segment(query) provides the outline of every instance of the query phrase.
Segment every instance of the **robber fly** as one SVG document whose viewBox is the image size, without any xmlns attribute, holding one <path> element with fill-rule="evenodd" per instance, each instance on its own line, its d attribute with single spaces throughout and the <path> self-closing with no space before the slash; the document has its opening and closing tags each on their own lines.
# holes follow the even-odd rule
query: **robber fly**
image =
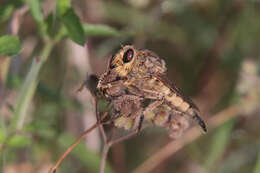
<svg viewBox="0 0 260 173">
<path fill-rule="evenodd" d="M 166 66 L 164 61 L 151 51 L 147 50 L 139 50 L 130 44 L 122 47 L 118 52 L 109 59 L 107 70 L 100 76 L 97 89 L 104 95 L 106 99 L 110 100 L 114 108 L 113 111 L 113 116 L 115 119 L 114 124 L 118 127 L 123 127 L 126 129 L 136 128 L 140 130 L 144 119 L 145 120 L 150 121 L 156 125 L 166 127 L 169 131 L 170 137 L 177 137 L 189 126 L 188 117 L 190 117 L 198 123 L 205 132 L 207 131 L 204 121 L 200 118 L 198 107 L 188 97 L 184 96 L 178 88 L 166 78 Z"/>
</svg>

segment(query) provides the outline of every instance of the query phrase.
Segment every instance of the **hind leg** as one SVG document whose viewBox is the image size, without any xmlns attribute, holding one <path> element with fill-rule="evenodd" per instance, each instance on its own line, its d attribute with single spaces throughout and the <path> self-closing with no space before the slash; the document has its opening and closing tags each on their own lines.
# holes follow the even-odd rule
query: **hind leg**
<svg viewBox="0 0 260 173">
<path fill-rule="evenodd" d="M 144 119 L 144 115 L 142 114 L 139 119 L 137 130 L 137 133 L 139 133 L 142 128 L 143 121 Z"/>
<path fill-rule="evenodd" d="M 154 109 L 162 104 L 163 104 L 163 100 L 156 100 L 154 101 L 148 105 L 145 109 L 143 113 L 145 119 L 148 120 L 152 120 L 155 116 L 154 112 L 153 111 Z"/>
</svg>

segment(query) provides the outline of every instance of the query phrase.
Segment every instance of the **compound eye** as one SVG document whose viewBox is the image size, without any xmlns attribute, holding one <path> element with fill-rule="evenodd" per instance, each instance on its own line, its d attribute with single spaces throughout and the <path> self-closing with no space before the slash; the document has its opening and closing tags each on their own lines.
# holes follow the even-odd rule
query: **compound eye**
<svg viewBox="0 0 260 173">
<path fill-rule="evenodd" d="M 112 65 L 111 63 L 110 68 L 110 69 L 114 69 L 116 66 L 117 65 Z"/>
<path fill-rule="evenodd" d="M 133 58 L 134 56 L 134 51 L 131 49 L 129 49 L 124 53 L 123 58 L 123 62 L 126 63 L 130 62 Z"/>
</svg>

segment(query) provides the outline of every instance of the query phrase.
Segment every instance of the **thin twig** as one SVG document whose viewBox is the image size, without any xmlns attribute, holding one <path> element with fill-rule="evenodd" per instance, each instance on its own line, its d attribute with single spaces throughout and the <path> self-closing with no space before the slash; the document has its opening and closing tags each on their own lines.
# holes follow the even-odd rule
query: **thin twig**
<svg viewBox="0 0 260 173">
<path fill-rule="evenodd" d="M 88 129 L 82 133 L 80 137 L 69 147 L 59 159 L 56 163 L 48 172 L 49 173 L 55 173 L 57 169 L 62 162 L 72 150 L 81 140 L 83 138 L 89 133 L 93 130 L 100 125 L 101 125 L 101 121 L 98 121 Z M 103 120 L 106 116 L 108 114 L 103 114 L 103 117 L 102 115 L 101 120 Z"/>
<path fill-rule="evenodd" d="M 132 173 L 146 173 L 150 172 L 168 158 L 181 149 L 186 145 L 190 143 L 202 135 L 201 131 L 198 127 L 194 127 L 190 129 L 182 136 L 182 138 L 176 141 L 172 141 L 165 146 L 154 154 L 135 169 Z M 228 108 L 217 114 L 208 120 L 208 124 L 211 130 L 223 123 L 233 118 L 240 113 L 241 108 L 240 110 L 239 106 L 235 105 Z"/>
<path fill-rule="evenodd" d="M 110 144 L 111 146 L 115 144 L 119 143 L 126 140 L 139 133 L 137 130 L 135 131 L 134 131 L 125 136 L 120 137 L 117 139 L 115 139 L 109 142 L 109 146 Z M 145 124 L 147 125 L 143 125 L 142 129 L 140 130 L 142 130 L 147 127 L 151 126 L 151 124 Z"/>
<path fill-rule="evenodd" d="M 100 121 L 100 115 L 98 111 L 98 101 L 96 97 L 94 96 L 92 96 L 94 101 L 95 110 L 97 121 Z M 107 136 L 104 130 L 104 127 L 102 123 L 99 127 L 100 130 L 103 138 L 104 142 L 107 142 Z"/>
<path fill-rule="evenodd" d="M 99 172 L 102 173 L 104 172 L 105 168 L 105 167 L 107 156 L 110 146 L 108 145 L 107 144 L 108 140 L 107 142 L 107 136 L 104 130 L 104 126 L 102 125 L 100 125 L 99 128 L 101 132 L 104 143 L 104 145 L 102 153 L 102 157 L 101 161 L 100 168 Z M 95 108 L 96 116 L 98 123 L 100 120 L 100 118 L 98 110 L 98 102 L 97 98 L 93 96 Z"/>
<path fill-rule="evenodd" d="M 115 139 L 109 142 L 108 145 L 111 146 L 115 144 L 119 143 L 130 138 L 138 133 L 137 131 L 134 131 L 125 136 L 120 137 L 117 139 Z"/>
<path fill-rule="evenodd" d="M 100 167 L 99 173 L 104 173 L 106 163 L 108 152 L 111 146 L 106 143 L 103 148 L 102 157 Z"/>
<path fill-rule="evenodd" d="M 125 136 L 119 137 L 119 138 L 114 140 L 108 141 L 105 142 L 104 147 L 102 153 L 102 157 L 101 162 L 100 169 L 99 173 L 104 173 L 107 157 L 109 149 L 115 144 L 123 141 L 130 138 L 131 137 L 137 134 L 139 132 L 135 131 Z M 112 139 L 112 136 L 111 137 Z"/>
<path fill-rule="evenodd" d="M 104 146 L 103 148 L 101 161 L 100 166 L 99 173 L 104 173 L 106 164 L 107 157 L 109 150 L 113 145 L 128 139 L 140 132 L 138 130 L 134 131 L 125 136 L 122 136 L 116 139 L 113 139 L 113 132 L 110 137 L 111 138 L 108 138 L 105 132 L 103 125 L 109 123 L 111 123 L 116 118 L 112 118 L 108 121 L 103 123 L 99 123 L 99 126 L 104 142 Z M 94 94 L 92 93 L 91 93 L 93 100 L 96 114 L 97 122 L 96 124 L 99 122 L 101 122 L 100 115 L 98 111 L 98 101 Z M 77 141 L 81 141 L 81 137 L 63 154 L 65 158 L 68 150 L 68 153 L 72 150 L 71 147 L 74 147 L 74 144 L 77 145 Z M 85 85 L 85 83 L 83 83 L 81 87 L 77 90 L 80 91 L 81 91 Z M 55 167 L 51 170 L 53 171 L 48 173 L 53 173 L 57 168 L 58 167 Z M 148 124 L 144 126 L 143 126 L 141 130 L 150 125 Z M 60 159 L 58 159 L 62 161 L 64 159 L 63 156 Z M 58 164 L 58 165 L 60 164 L 59 161 L 58 161 L 56 165 Z M 97 127 L 98 125 L 95 126 Z"/>
<path fill-rule="evenodd" d="M 99 173 L 104 173 L 104 171 L 106 163 L 107 154 L 108 154 L 110 148 L 114 145 L 121 142 L 126 140 L 134 136 L 140 132 L 142 130 L 147 127 L 151 125 L 149 124 L 145 124 L 147 125 L 143 125 L 142 129 L 139 131 L 136 131 L 138 130 L 132 132 L 125 136 L 122 136 L 116 139 L 113 139 L 112 141 L 112 137 L 111 135 L 111 140 L 107 141 L 104 146 L 102 154 L 102 157 L 100 169 Z"/>
</svg>

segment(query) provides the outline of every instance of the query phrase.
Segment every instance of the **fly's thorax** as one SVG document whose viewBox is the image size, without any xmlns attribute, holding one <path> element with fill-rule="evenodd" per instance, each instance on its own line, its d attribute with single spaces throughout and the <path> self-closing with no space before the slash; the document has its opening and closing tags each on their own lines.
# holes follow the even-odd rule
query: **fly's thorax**
<svg viewBox="0 0 260 173">
<path fill-rule="evenodd" d="M 141 88 L 143 89 L 141 90 L 147 90 L 150 92 L 148 93 L 153 93 L 153 92 L 158 94 L 163 97 L 163 96 L 168 94 L 170 91 L 170 89 L 164 85 L 161 81 L 157 80 L 153 75 L 146 75 L 148 76 L 141 78 L 143 79 L 135 80 L 133 83 L 137 86 Z"/>
<path fill-rule="evenodd" d="M 165 62 L 161 59 L 158 59 L 154 57 L 148 57 L 150 58 L 146 58 L 144 65 L 145 65 L 148 70 L 149 68 L 149 72 L 152 73 L 159 73 L 161 74 L 166 72 Z"/>
<path fill-rule="evenodd" d="M 116 85 L 114 85 L 106 90 L 107 95 L 110 97 L 117 97 L 125 94 L 126 88 L 124 85 L 120 84 Z"/>
<path fill-rule="evenodd" d="M 141 55 L 137 57 L 141 57 L 139 58 L 144 60 L 142 60 L 143 66 L 145 66 L 149 72 L 150 73 L 161 73 L 159 74 L 165 73 L 167 69 L 165 63 L 165 61 L 163 59 L 159 58 L 160 57 L 153 52 L 148 50 L 141 50 L 139 54 Z"/>
<path fill-rule="evenodd" d="M 158 73 L 162 74 L 166 72 L 166 68 L 164 60 L 160 59 L 156 54 L 148 50 L 136 50 L 136 55 L 131 65 L 131 69 L 129 72 L 129 74 L 134 74 L 138 76 L 139 75 L 145 77 L 153 74 Z"/>
</svg>

